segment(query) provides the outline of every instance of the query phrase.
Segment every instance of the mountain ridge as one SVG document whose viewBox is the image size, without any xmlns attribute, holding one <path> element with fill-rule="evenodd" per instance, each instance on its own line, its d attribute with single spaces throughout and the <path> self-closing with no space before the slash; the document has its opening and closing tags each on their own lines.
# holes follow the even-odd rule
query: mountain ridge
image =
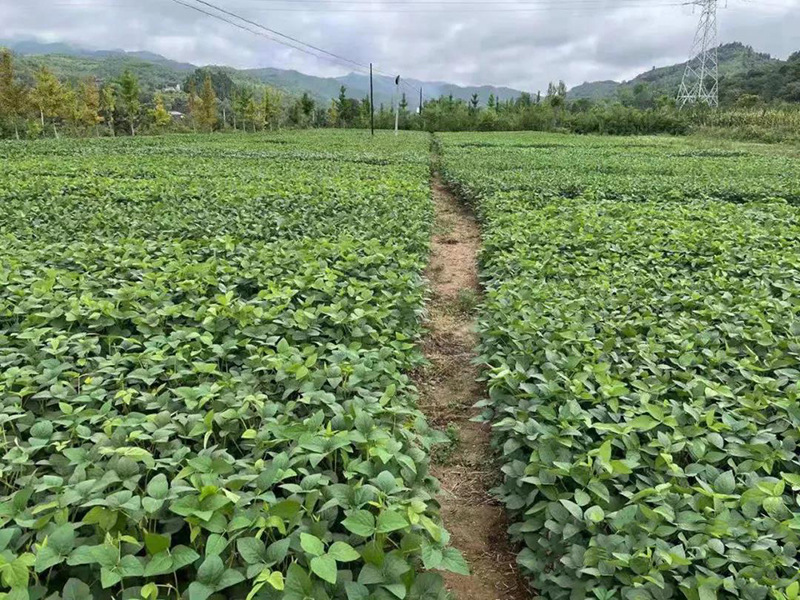
<svg viewBox="0 0 800 600">
<path fill-rule="evenodd" d="M 620 94 L 632 93 L 638 84 L 646 84 L 651 87 L 653 93 L 673 96 L 677 93 L 687 62 L 653 68 L 638 75 L 631 80 L 619 82 L 610 80 L 586 82 L 570 89 L 567 96 L 569 100 L 587 99 L 596 101 L 620 99 Z M 738 42 L 732 42 L 718 46 L 720 78 L 731 76 L 748 70 L 782 62 L 766 53 L 758 52 L 751 47 Z"/>
<path fill-rule="evenodd" d="M 353 72 L 337 77 L 322 77 L 306 74 L 296 70 L 271 67 L 243 69 L 220 65 L 197 65 L 176 61 L 148 51 L 92 50 L 65 43 L 45 43 L 32 40 L 0 40 L 0 47 L 6 47 L 22 58 L 29 77 L 35 68 L 47 64 L 60 78 L 75 79 L 95 75 L 103 79 L 117 78 L 127 67 L 152 89 L 162 89 L 183 83 L 189 74 L 199 68 L 208 68 L 226 72 L 237 84 L 248 86 L 268 85 L 293 95 L 308 93 L 316 99 L 326 104 L 338 96 L 342 85 L 347 86 L 347 97 L 362 99 L 369 94 L 369 76 Z M 467 100 L 476 92 L 484 105 L 491 94 L 502 100 L 517 98 L 523 91 L 508 87 L 487 85 L 463 86 L 447 82 L 431 82 L 414 79 L 406 79 L 410 86 L 417 89 L 421 86 L 427 98 L 452 94 L 455 98 Z M 376 105 L 393 103 L 395 78 L 376 74 L 374 80 Z M 407 101 L 413 108 L 418 102 L 416 92 L 401 86 L 401 92 L 407 93 Z"/>
</svg>

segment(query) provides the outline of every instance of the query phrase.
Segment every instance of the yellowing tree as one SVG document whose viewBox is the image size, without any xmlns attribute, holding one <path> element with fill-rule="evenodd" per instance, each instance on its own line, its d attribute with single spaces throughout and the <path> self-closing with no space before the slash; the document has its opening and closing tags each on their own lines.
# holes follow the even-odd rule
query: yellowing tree
<svg viewBox="0 0 800 600">
<path fill-rule="evenodd" d="M 200 116 L 200 122 L 202 126 L 212 132 L 218 120 L 217 113 L 217 98 L 214 91 L 210 74 L 206 73 L 201 97 Z"/>
<path fill-rule="evenodd" d="M 39 111 L 42 127 L 46 127 L 46 120 L 51 118 L 55 138 L 59 137 L 56 125 L 56 120 L 65 116 L 69 109 L 69 92 L 46 67 L 42 67 L 36 74 L 34 87 L 30 94 L 31 101 Z"/>
<path fill-rule="evenodd" d="M 172 120 L 170 113 L 166 110 L 162 94 L 158 93 L 155 96 L 155 107 L 151 111 L 151 115 L 157 127 L 161 128 L 165 128 L 171 124 Z"/>
<path fill-rule="evenodd" d="M 96 79 L 91 77 L 82 82 L 79 90 L 77 112 L 76 116 L 79 123 L 96 131 L 96 126 L 104 120 L 100 114 L 101 106 L 100 91 Z"/>
<path fill-rule="evenodd" d="M 331 102 L 331 106 L 328 108 L 327 113 L 328 124 L 331 126 L 335 126 L 339 121 L 339 104 L 334 98 Z"/>
<path fill-rule="evenodd" d="M 192 124 L 193 130 L 196 131 L 196 125 L 199 118 L 198 112 L 199 106 L 199 100 L 196 94 L 196 88 L 194 78 L 192 78 L 189 83 L 188 90 L 187 88 L 189 114 Z"/>
<path fill-rule="evenodd" d="M 10 120 L 13 125 L 16 139 L 20 140 L 19 129 L 19 118 L 24 115 L 27 101 L 27 91 L 24 85 L 15 81 L 15 77 L 13 65 L 13 59 L 9 50 L 3 49 L 0 53 L 0 117 Z"/>
</svg>

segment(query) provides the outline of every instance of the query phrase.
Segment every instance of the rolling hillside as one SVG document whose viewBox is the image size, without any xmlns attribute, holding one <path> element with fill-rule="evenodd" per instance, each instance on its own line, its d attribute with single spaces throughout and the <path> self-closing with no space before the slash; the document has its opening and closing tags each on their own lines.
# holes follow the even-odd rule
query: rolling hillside
<svg viewBox="0 0 800 600">
<path fill-rule="evenodd" d="M 48 66 L 62 79 L 78 79 L 93 75 L 103 80 L 114 79 L 126 70 L 132 71 L 141 81 L 145 89 L 151 91 L 184 82 L 188 74 L 199 67 L 191 64 L 178 62 L 150 52 L 127 52 L 120 50 L 89 50 L 65 44 L 44 44 L 29 41 L 19 42 L 0 40 L 0 47 L 9 47 L 18 57 L 23 77 L 32 77 L 33 72 L 42 65 Z M 362 99 L 369 94 L 369 76 L 356 73 L 334 78 L 317 77 L 290 70 L 267 68 L 238 70 L 230 67 L 214 66 L 210 68 L 223 70 L 237 85 L 258 87 L 266 84 L 296 96 L 306 92 L 325 105 L 338 95 L 342 85 L 347 86 L 347 97 Z M 415 87 L 422 86 L 428 98 L 451 94 L 456 98 L 467 100 L 476 92 L 484 105 L 491 94 L 502 99 L 515 98 L 523 92 L 511 88 L 490 86 L 461 86 L 449 83 L 408 80 Z M 391 77 L 374 76 L 376 104 L 391 104 L 395 80 Z M 410 106 L 415 106 L 418 100 L 414 97 L 408 97 Z M 406 88 L 401 88 L 412 96 L 415 94 Z"/>
<path fill-rule="evenodd" d="M 571 100 L 587 99 L 596 100 L 612 100 L 627 92 L 632 93 L 638 84 L 645 84 L 650 87 L 653 94 L 658 95 L 665 94 L 670 96 L 676 94 L 687 63 L 656 68 L 641 74 L 627 82 L 602 81 L 585 83 L 570 89 L 567 97 Z M 750 71 L 764 68 L 770 65 L 776 65 L 784 62 L 773 58 L 768 54 L 757 52 L 752 48 L 737 42 L 719 46 L 719 65 L 721 77 L 721 92 L 724 96 L 724 84 L 725 78 Z"/>
</svg>

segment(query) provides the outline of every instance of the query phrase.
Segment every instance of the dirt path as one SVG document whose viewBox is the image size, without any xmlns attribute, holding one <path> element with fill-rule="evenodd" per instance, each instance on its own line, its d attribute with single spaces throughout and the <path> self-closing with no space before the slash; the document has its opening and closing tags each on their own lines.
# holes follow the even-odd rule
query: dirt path
<svg viewBox="0 0 800 600">
<path fill-rule="evenodd" d="M 448 447 L 437 451 L 434 456 L 434 473 L 441 482 L 442 490 L 440 497 L 444 524 L 452 536 L 452 544 L 464 554 L 473 575 L 467 577 L 449 574 L 444 577 L 456 600 L 526 600 L 532 596 L 525 588 L 516 569 L 515 556 L 507 540 L 507 524 L 503 509 L 495 503 L 487 491 L 497 483 L 499 470 L 493 461 L 488 427 L 469 421 L 478 413 L 472 406 L 487 395 L 484 387 L 475 381 L 479 370 L 473 363 L 477 342 L 475 313 L 480 294 L 477 270 L 477 254 L 480 247 L 480 231 L 473 214 L 447 190 L 438 177 L 433 177 L 432 191 L 436 209 L 436 218 L 428 276 L 432 287 L 432 297 L 428 307 L 428 334 L 424 342 L 424 351 L 431 364 L 417 379 L 421 394 L 421 408 L 427 415 L 432 426 L 446 430 L 453 441 Z"/>
</svg>

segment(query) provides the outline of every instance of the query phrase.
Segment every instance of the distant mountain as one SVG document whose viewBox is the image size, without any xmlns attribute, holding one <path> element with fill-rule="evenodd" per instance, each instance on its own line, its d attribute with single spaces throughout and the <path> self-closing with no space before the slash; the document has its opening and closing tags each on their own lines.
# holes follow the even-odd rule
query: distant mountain
<svg viewBox="0 0 800 600">
<path fill-rule="evenodd" d="M 62 55 L 66 56 L 101 59 L 108 58 L 130 58 L 160 64 L 176 71 L 191 71 L 197 68 L 195 65 L 174 61 L 157 54 L 145 51 L 129 52 L 120 49 L 110 50 L 91 50 L 64 43 L 43 43 L 29 40 L 17 41 L 0 40 L 0 47 L 7 47 L 17 54 L 24 56 Z"/>
<path fill-rule="evenodd" d="M 568 91 L 568 99 L 572 100 L 587 99 L 595 101 L 614 98 L 618 89 L 622 84 L 618 82 L 610 80 L 604 80 L 606 81 L 586 82 L 573 88 Z"/>
<path fill-rule="evenodd" d="M 619 99 L 621 94 L 631 93 L 640 84 L 646 84 L 650 89 L 650 93 L 656 95 L 676 95 L 686 66 L 685 62 L 679 64 L 652 69 L 639 75 L 632 80 L 623 82 L 603 81 L 585 83 L 568 90 L 568 100 L 590 99 L 594 101 Z M 737 42 L 718 46 L 720 80 L 742 73 L 772 65 L 776 65 L 783 62 L 764 53 L 757 52 L 751 47 Z"/>
<path fill-rule="evenodd" d="M 193 64 L 178 62 L 150 52 L 128 52 L 121 50 L 90 50 L 63 43 L 42 43 L 34 41 L 0 41 L 0 47 L 8 47 L 21 58 L 21 70 L 24 77 L 32 78 L 34 71 L 42 65 L 49 66 L 60 78 L 73 80 L 93 76 L 106 80 L 115 79 L 126 70 L 132 71 L 140 80 L 145 90 L 161 89 L 183 83 L 188 75 L 199 67 Z M 362 99 L 369 94 L 369 76 L 357 73 L 333 78 L 311 76 L 297 71 L 272 68 L 248 69 L 241 70 L 223 66 L 211 66 L 207 68 L 225 72 L 237 85 L 254 87 L 269 85 L 293 95 L 300 95 L 307 92 L 317 100 L 326 104 L 339 95 L 341 85 L 347 86 L 347 97 Z M 453 94 L 454 98 L 469 100 L 473 94 L 477 94 L 484 105 L 491 94 L 500 99 L 517 98 L 523 91 L 505 87 L 485 86 L 461 86 L 444 82 L 428 82 L 409 79 L 407 83 L 416 88 L 422 87 L 427 98 Z M 394 91 L 394 78 L 376 75 L 374 79 L 376 104 L 391 104 Z M 409 105 L 413 107 L 419 102 L 414 91 L 402 86 L 400 90 L 407 93 Z"/>
<path fill-rule="evenodd" d="M 773 61 L 753 69 L 727 75 L 720 81 L 720 101 L 724 104 L 729 104 L 746 95 L 757 96 L 768 102 L 775 100 L 800 103 L 800 52 L 795 52 L 785 61 Z"/>
<path fill-rule="evenodd" d="M 239 73 L 255 79 L 266 84 L 296 93 L 308 92 L 319 100 L 327 101 L 338 96 L 341 86 L 346 86 L 348 97 L 363 99 L 369 95 L 369 75 L 354 73 L 334 78 L 323 78 L 311 76 L 295 71 L 290 71 L 271 68 L 238 71 Z M 491 94 L 504 100 L 519 97 L 522 91 L 505 87 L 485 86 L 463 86 L 442 82 L 430 82 L 413 79 L 405 79 L 410 87 L 418 89 L 422 87 L 425 97 L 432 98 L 452 94 L 455 99 L 469 100 L 473 94 L 478 94 L 480 101 L 485 104 Z M 376 106 L 381 103 L 387 104 L 391 103 L 395 88 L 394 76 L 373 75 L 373 81 Z M 401 84 L 401 92 L 406 93 L 410 107 L 418 103 L 417 91 Z"/>
</svg>

